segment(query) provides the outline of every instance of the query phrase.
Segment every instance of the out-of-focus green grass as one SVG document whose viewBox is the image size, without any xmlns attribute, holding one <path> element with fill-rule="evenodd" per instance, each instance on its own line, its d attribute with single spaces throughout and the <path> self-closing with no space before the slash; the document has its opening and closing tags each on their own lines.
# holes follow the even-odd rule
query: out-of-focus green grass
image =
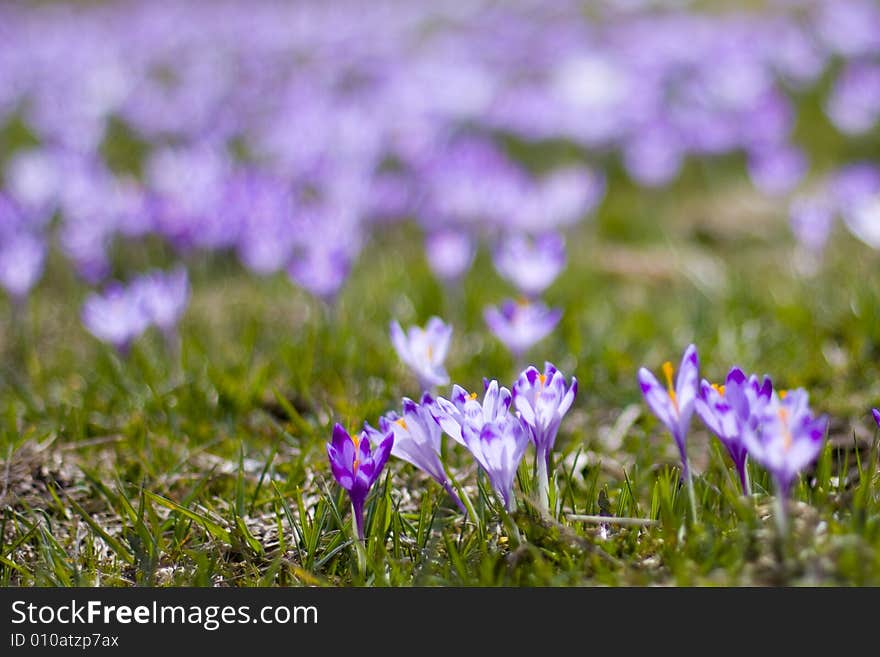
<svg viewBox="0 0 880 657">
<path fill-rule="evenodd" d="M 608 196 L 597 215 L 568 234 L 569 267 L 545 296 L 565 313 L 557 330 L 528 354 L 536 365 L 548 359 L 581 382 L 580 395 L 562 426 L 553 462 L 560 512 L 544 518 L 528 504 L 532 453 L 524 460 L 517 488 L 521 503 L 511 518 L 499 510 L 466 454 L 449 444 L 445 454 L 451 471 L 477 506 L 477 517 L 466 522 L 436 484 L 394 459 L 369 502 L 369 539 L 362 567 L 350 539 L 348 502 L 330 475 L 324 447 L 334 421 L 355 428 L 419 394 L 415 381 L 398 362 L 387 337 L 389 320 L 422 324 L 434 313 L 455 326 L 448 365 L 453 381 L 477 390 L 484 375 L 510 386 L 517 372 L 514 361 L 484 327 L 481 310 L 513 292 L 494 272 L 485 246 L 462 286 L 449 290 L 433 279 L 423 259 L 419 230 L 409 223 L 384 229 L 373 236 L 334 308 L 325 307 L 280 276 L 262 279 L 246 274 L 229 256 L 188 255 L 194 296 L 182 326 L 181 358 L 169 353 L 158 335 L 148 334 L 124 360 L 88 335 L 79 323 L 79 307 L 87 291 L 57 254 L 24 313 L 16 319 L 4 300 L 0 328 L 0 585 L 273 585 L 277 584 L 376 585 L 880 584 L 880 482 L 876 473 L 877 443 L 869 409 L 880 402 L 880 256 L 838 228 L 816 276 L 799 276 L 784 202 L 760 199 L 745 180 L 739 158 L 688 164 L 680 181 L 665 191 L 638 190 L 611 163 Z M 754 498 L 742 499 L 725 455 L 695 418 L 690 438 L 701 522 L 690 525 L 671 439 L 643 406 L 635 377 L 637 368 L 676 359 L 692 340 L 699 346 L 703 376 L 720 380 L 732 364 L 771 375 L 780 388 L 807 387 L 814 410 L 831 415 L 829 441 L 817 465 L 794 490 L 792 535 L 780 542 L 773 527 L 770 480 L 753 465 Z M 864 156 L 877 135 L 854 145 L 832 136 L 812 102 L 805 102 L 797 134 L 822 167 Z M 121 244 L 115 253 L 118 277 L 172 261 L 165 245 Z M 657 521 L 640 529 L 584 524 L 567 517 L 602 512 Z M 569 158 L 569 149 L 549 148 L 547 157 Z"/>
</svg>

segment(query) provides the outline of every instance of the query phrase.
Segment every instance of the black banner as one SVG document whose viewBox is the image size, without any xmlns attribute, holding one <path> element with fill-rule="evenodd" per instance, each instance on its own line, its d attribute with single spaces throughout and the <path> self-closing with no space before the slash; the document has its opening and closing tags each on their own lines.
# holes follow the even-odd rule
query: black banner
<svg viewBox="0 0 880 657">
<path fill-rule="evenodd" d="M 801 612 L 814 616 L 847 606 L 847 625 L 867 621 L 874 603 L 858 605 L 841 589 L 734 590 L 728 589 L 427 589 L 331 589 L 297 588 L 250 589 L 146 588 L 118 589 L 0 588 L 0 655 L 45 654 L 74 650 L 112 654 L 118 651 L 176 651 L 186 645 L 220 652 L 266 650 L 268 655 L 278 646 L 290 646 L 289 655 L 310 647 L 332 655 L 345 651 L 370 653 L 389 645 L 418 647 L 428 645 L 498 648 L 569 643 L 594 651 L 600 646 L 611 648 L 643 643 L 674 644 L 707 635 L 732 639 L 755 623 L 792 646 L 806 639 Z"/>
</svg>

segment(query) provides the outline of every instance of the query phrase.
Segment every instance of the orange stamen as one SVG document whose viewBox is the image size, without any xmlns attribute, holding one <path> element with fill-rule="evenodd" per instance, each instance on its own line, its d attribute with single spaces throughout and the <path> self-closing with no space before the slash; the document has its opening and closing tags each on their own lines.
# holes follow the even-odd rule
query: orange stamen
<svg viewBox="0 0 880 657">
<path fill-rule="evenodd" d="M 547 376 L 544 374 L 539 374 L 539 376 L 538 378 L 542 386 L 546 384 L 546 382 Z"/>
<path fill-rule="evenodd" d="M 356 433 L 352 433 L 351 438 L 355 448 L 354 455 L 353 468 L 353 472 L 356 476 L 359 468 L 359 453 L 360 437 L 358 437 Z"/>
<path fill-rule="evenodd" d="M 477 398 L 477 394 L 476 392 L 469 394 L 469 398 L 470 400 L 474 400 Z"/>
<path fill-rule="evenodd" d="M 405 430 L 408 430 L 407 424 L 403 418 L 400 418 L 395 421 L 396 424 Z"/>
<path fill-rule="evenodd" d="M 783 437 L 783 448 L 786 452 L 792 447 L 793 439 L 788 424 L 788 409 L 784 408 L 780 408 L 778 411 L 778 415 L 783 425 L 784 430 Z"/>
<path fill-rule="evenodd" d="M 668 393 L 676 408 L 678 408 L 676 394 L 673 383 L 674 367 L 671 362 L 667 361 L 662 364 L 662 370 L 667 381 Z"/>
<path fill-rule="evenodd" d="M 725 392 L 725 385 L 711 384 L 711 387 L 722 396 L 724 396 Z"/>
</svg>

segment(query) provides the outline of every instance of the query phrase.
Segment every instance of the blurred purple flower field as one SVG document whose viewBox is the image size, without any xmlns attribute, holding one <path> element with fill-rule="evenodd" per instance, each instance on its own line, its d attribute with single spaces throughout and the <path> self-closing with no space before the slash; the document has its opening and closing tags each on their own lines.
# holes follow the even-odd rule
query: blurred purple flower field
<svg viewBox="0 0 880 657">
<path fill-rule="evenodd" d="M 17 122 L 28 138 L 2 154 L 0 282 L 18 299 L 35 283 L 45 250 L 37 244 L 53 234 L 80 276 L 100 287 L 111 273 L 108 252 L 115 240 L 158 235 L 183 255 L 194 250 L 229 251 L 258 276 L 285 270 L 296 285 L 332 302 L 375 225 L 414 217 L 424 227 L 438 276 L 455 279 L 469 265 L 470 242 L 518 232 L 540 235 L 586 220 L 607 193 L 605 169 L 616 159 L 638 186 L 655 187 L 672 183 L 686 160 L 743 152 L 756 190 L 769 195 L 794 195 L 811 170 L 808 156 L 791 138 L 798 115 L 793 97 L 835 76 L 823 102 L 828 119 L 843 134 L 858 137 L 875 129 L 880 118 L 880 7 L 869 0 L 770 2 L 763 11 L 689 12 L 685 3 L 606 2 L 589 10 L 579 2 L 456 3 L 447 7 L 428 3 L 124 2 L 91 5 L 4 5 L 0 10 L 0 123 Z M 876 193 L 834 186 L 833 204 L 856 235 L 877 247 L 870 225 L 878 222 Z M 511 138 L 526 145 L 560 141 L 573 145 L 574 156 L 534 168 L 509 155 L 503 144 Z M 121 132 L 130 147 L 121 161 L 108 161 L 107 150 Z M 799 219 L 797 232 L 814 250 L 819 243 Z"/>
</svg>

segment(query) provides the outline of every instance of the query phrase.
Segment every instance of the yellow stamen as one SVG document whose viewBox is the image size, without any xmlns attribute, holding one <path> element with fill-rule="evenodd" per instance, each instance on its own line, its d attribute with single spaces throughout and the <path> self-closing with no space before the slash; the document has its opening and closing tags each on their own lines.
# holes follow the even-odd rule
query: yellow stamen
<svg viewBox="0 0 880 657">
<path fill-rule="evenodd" d="M 538 378 L 542 386 L 546 384 L 546 382 L 547 376 L 544 374 L 539 374 Z"/>
<path fill-rule="evenodd" d="M 359 468 L 359 453 L 360 437 L 355 433 L 350 434 L 355 449 L 354 454 L 353 468 L 353 472 L 356 476 Z"/>
<path fill-rule="evenodd" d="M 711 384 L 711 387 L 722 396 L 724 396 L 725 392 L 725 385 Z"/>
<path fill-rule="evenodd" d="M 525 307 L 529 305 L 529 299 L 524 296 L 519 296 L 516 301 L 517 305 L 521 307 Z"/>
<path fill-rule="evenodd" d="M 785 399 L 788 393 L 788 390 L 782 389 L 784 390 L 779 390 L 778 393 L 780 399 Z"/>
<path fill-rule="evenodd" d="M 668 393 L 670 398 L 677 408 L 677 400 L 672 378 L 674 373 L 674 367 L 671 362 L 667 361 L 662 364 L 662 370 L 667 381 Z"/>
<path fill-rule="evenodd" d="M 469 394 L 469 398 L 470 400 L 474 400 L 477 398 L 477 394 L 476 392 Z"/>
<path fill-rule="evenodd" d="M 395 423 L 405 430 L 408 430 L 407 424 L 403 418 L 400 418 L 395 421 Z"/>
<path fill-rule="evenodd" d="M 783 425 L 783 448 L 786 452 L 792 447 L 793 439 L 788 424 L 788 409 L 784 408 L 780 408 L 778 411 L 778 415 Z"/>
<path fill-rule="evenodd" d="M 433 358 L 433 350 L 431 345 L 428 345 L 426 350 L 428 359 L 430 362 Z"/>
</svg>

